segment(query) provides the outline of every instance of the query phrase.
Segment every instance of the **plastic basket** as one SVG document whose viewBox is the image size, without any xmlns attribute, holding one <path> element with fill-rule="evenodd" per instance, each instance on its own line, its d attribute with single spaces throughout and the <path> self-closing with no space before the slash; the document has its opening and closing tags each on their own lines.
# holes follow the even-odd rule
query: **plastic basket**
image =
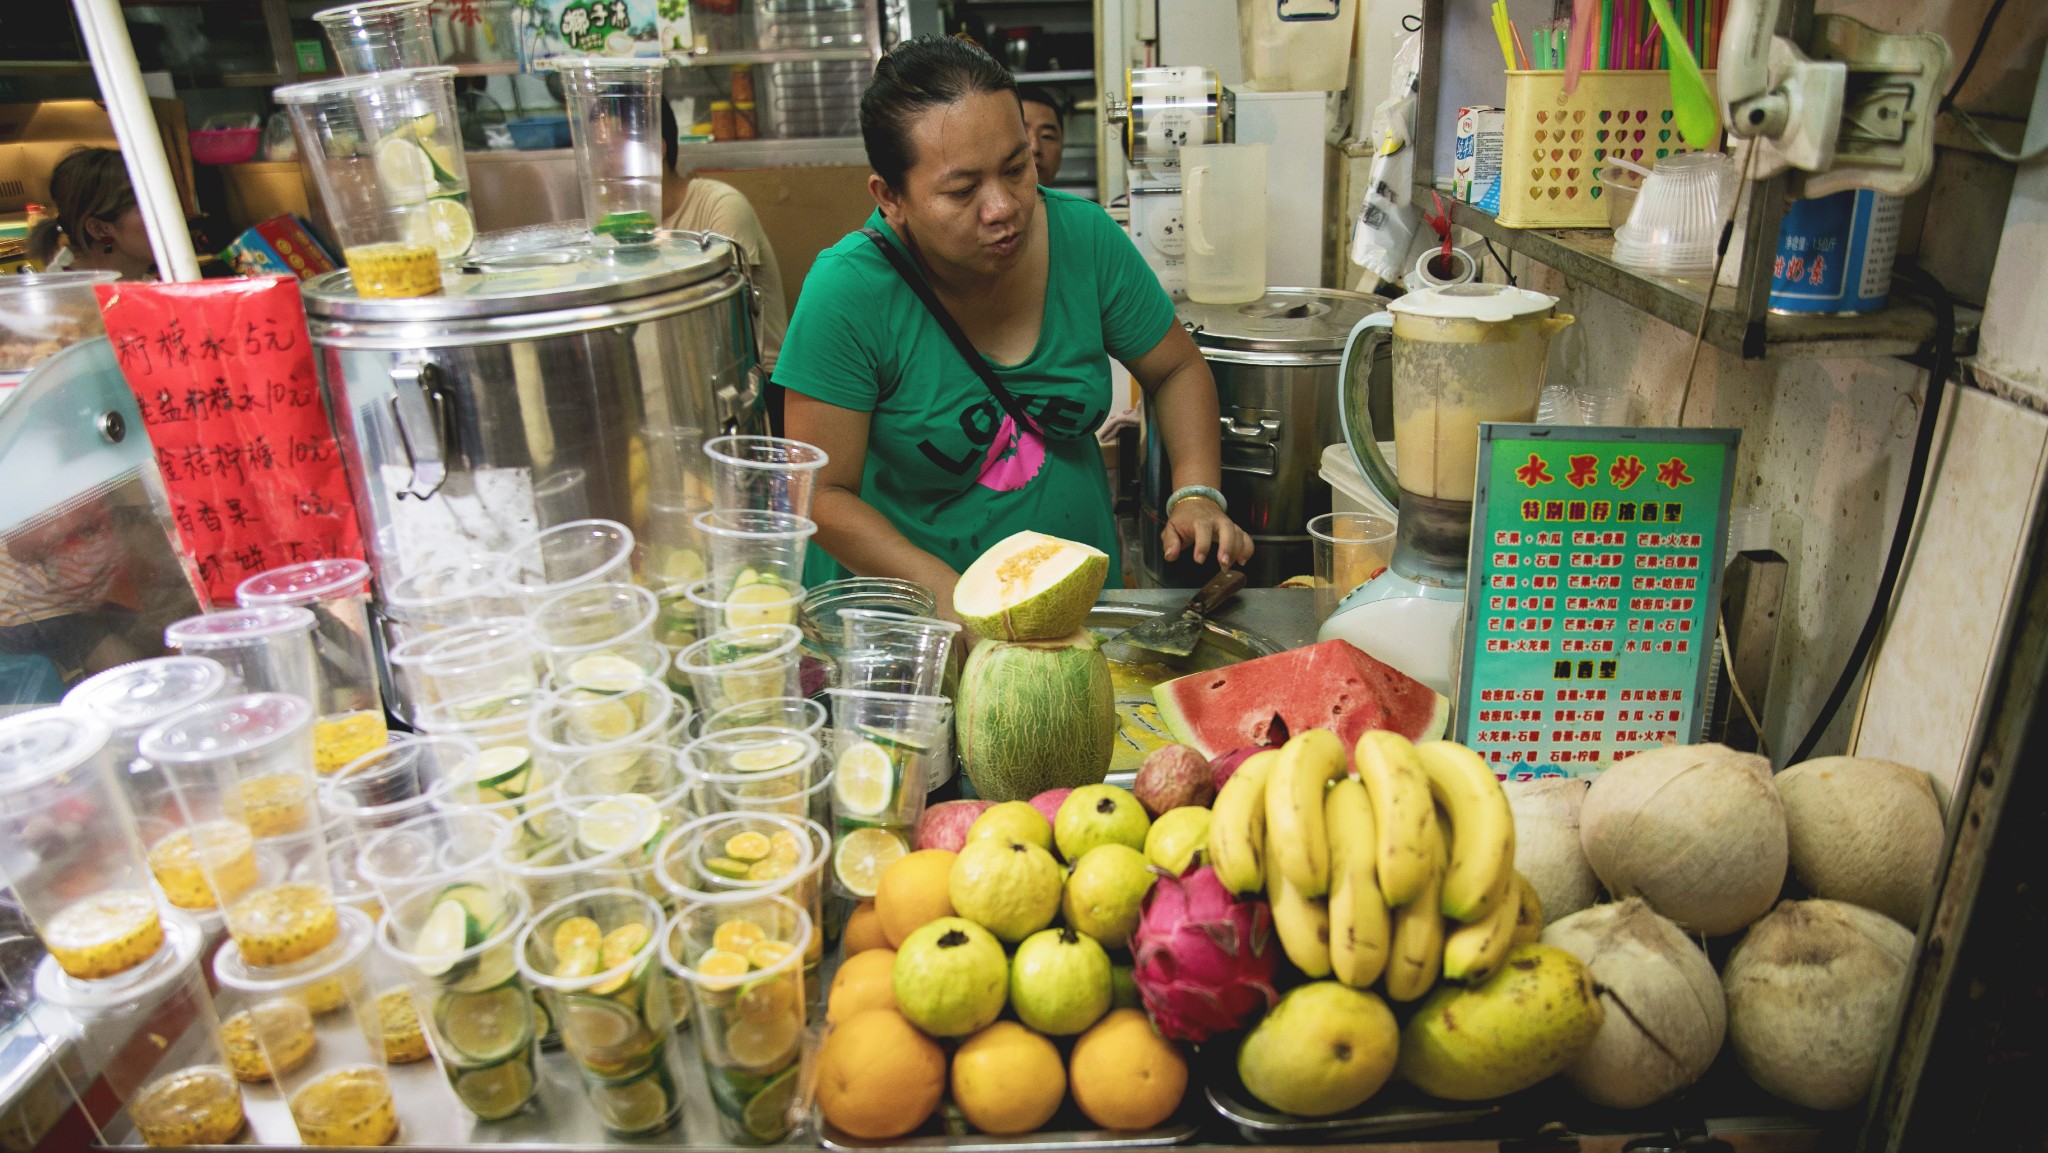
<svg viewBox="0 0 2048 1153">
<path fill-rule="evenodd" d="M 1664 70 L 1582 71 L 1576 92 L 1566 96 L 1563 71 L 1508 71 L 1498 222 L 1511 227 L 1606 228 L 1609 220 L 1597 174 L 1600 161 L 1613 154 L 1650 166 L 1663 157 L 1688 151 L 1673 121 L 1669 74 Z M 1715 72 L 1704 73 L 1711 89 Z"/>
</svg>

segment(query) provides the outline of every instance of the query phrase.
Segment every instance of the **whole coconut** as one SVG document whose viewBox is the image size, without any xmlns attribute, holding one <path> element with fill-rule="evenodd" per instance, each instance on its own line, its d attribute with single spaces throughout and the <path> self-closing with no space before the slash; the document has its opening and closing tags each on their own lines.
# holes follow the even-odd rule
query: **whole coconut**
<svg viewBox="0 0 2048 1153">
<path fill-rule="evenodd" d="M 1132 791 L 1151 818 L 1156 818 L 1170 809 L 1189 806 L 1206 807 L 1214 800 L 1218 788 L 1212 782 L 1208 760 L 1192 747 L 1176 744 L 1167 744 L 1149 754 L 1136 774 Z"/>
<path fill-rule="evenodd" d="M 1784 805 L 1792 871 L 1802 885 L 1817 897 L 1848 902 L 1878 911 L 1910 929 L 1917 926 L 1930 895 L 1944 840 L 1942 812 L 1927 774 L 1907 766 L 1882 760 L 1838 756 L 1810 760 L 1779 773 L 1775 782 Z"/>
<path fill-rule="evenodd" d="M 1914 934 L 1883 915 L 1842 901 L 1786 901 L 1753 925 L 1728 958 L 1722 976 L 1731 1046 L 1745 1071 L 1764 1090 L 1800 1106 L 1824 1110 L 1848 1108 L 1866 1096 L 1889 1038 L 1893 1014 L 1904 987 Z"/>
<path fill-rule="evenodd" d="M 1566 1069 L 1566 1077 L 1589 1101 L 1612 1108 L 1637 1109 L 1664 1099 L 1695 1083 L 1710 1068 L 1725 1035 L 1726 1013 L 1720 981 L 1707 955 L 1672 922 L 1654 912 L 1641 899 L 1631 898 L 1618 903 L 1593 906 L 1551 924 L 1543 932 L 1541 941 L 1571 953 L 1587 966 L 1605 1013 L 1593 1043 Z"/>
<path fill-rule="evenodd" d="M 1580 844 L 1580 813 L 1588 785 L 1586 778 L 1552 778 L 1502 782 L 1513 815 L 1516 838 L 1514 867 L 1532 884 L 1540 899 L 1547 924 L 1593 905 L 1599 895 L 1599 884 Z"/>
<path fill-rule="evenodd" d="M 1666 747 L 1641 753 L 1617 763 L 1592 782 L 1581 808 L 1581 845 L 1594 873 L 1614 897 L 1641 896 L 1656 911 L 1688 929 L 1711 937 L 1735 933 L 1768 911 L 1783 886 L 1788 852 L 1783 808 L 1765 758 L 1712 744 Z"/>
<path fill-rule="evenodd" d="M 995 803 L 987 800 L 956 800 L 927 807 L 915 827 L 913 849 L 940 849 L 957 853 L 964 846 L 968 832 L 977 818 Z"/>
</svg>

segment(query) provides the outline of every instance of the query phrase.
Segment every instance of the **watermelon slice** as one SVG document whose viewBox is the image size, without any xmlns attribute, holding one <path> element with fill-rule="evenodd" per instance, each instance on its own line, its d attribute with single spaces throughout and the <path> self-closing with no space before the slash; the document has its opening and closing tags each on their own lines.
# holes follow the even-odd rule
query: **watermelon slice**
<svg viewBox="0 0 2048 1153">
<path fill-rule="evenodd" d="M 1332 640 L 1160 683 L 1153 689 L 1160 716 L 1177 740 L 1212 758 L 1249 746 L 1283 744 L 1285 736 L 1316 728 L 1332 730 L 1349 750 L 1364 732 L 1376 729 L 1392 730 L 1416 742 L 1443 736 L 1450 712 L 1448 699 L 1343 640 Z"/>
</svg>

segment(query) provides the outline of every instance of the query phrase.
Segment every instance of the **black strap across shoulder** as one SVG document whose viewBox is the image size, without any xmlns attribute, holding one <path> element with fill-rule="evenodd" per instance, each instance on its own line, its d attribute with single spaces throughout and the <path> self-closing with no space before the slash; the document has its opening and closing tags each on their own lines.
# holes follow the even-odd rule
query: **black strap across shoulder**
<svg viewBox="0 0 2048 1153">
<path fill-rule="evenodd" d="M 1020 427 L 1042 434 L 1037 424 L 1025 412 L 1021 403 L 1000 381 L 993 368 L 966 335 L 907 256 L 877 228 L 865 227 L 860 230 L 884 255 L 899 276 L 917 296 L 970 367 L 1003 409 Z"/>
</svg>

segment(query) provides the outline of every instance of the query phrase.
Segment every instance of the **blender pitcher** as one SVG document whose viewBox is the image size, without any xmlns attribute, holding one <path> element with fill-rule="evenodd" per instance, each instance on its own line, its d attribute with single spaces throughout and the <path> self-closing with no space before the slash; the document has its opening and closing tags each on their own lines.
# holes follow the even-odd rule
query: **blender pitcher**
<svg viewBox="0 0 2048 1153">
<path fill-rule="evenodd" d="M 1575 319 L 1555 312 L 1555 297 L 1503 285 L 1471 283 L 1412 292 L 1353 327 L 1340 369 L 1338 409 L 1344 432 L 1364 479 L 1399 511 L 1395 551 L 1386 572 L 1347 596 L 1324 629 L 1324 637 L 1374 635 L 1360 647 L 1443 693 L 1449 691 L 1452 641 L 1462 614 L 1480 423 L 1532 421 L 1542 388 L 1551 338 Z M 1368 400 L 1365 372 L 1379 343 L 1393 344 L 1392 406 L 1397 473 L 1381 454 Z"/>
</svg>

